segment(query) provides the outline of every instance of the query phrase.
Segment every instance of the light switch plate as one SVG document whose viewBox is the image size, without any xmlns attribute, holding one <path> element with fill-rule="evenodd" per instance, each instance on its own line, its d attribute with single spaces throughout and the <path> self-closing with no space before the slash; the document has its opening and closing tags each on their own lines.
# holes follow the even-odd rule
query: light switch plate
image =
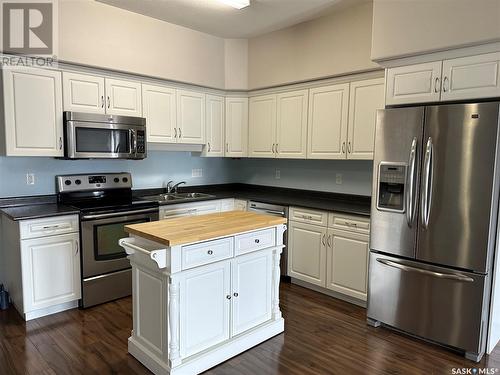
<svg viewBox="0 0 500 375">
<path fill-rule="evenodd" d="M 275 172 L 275 179 L 279 179 L 281 178 L 280 169 L 276 169 Z"/>
<path fill-rule="evenodd" d="M 33 173 L 27 173 L 26 176 L 26 184 L 29 185 L 34 185 L 35 183 L 35 174 Z"/>
<path fill-rule="evenodd" d="M 341 185 L 343 181 L 342 180 L 342 174 L 338 173 L 336 175 L 336 184 Z"/>
</svg>

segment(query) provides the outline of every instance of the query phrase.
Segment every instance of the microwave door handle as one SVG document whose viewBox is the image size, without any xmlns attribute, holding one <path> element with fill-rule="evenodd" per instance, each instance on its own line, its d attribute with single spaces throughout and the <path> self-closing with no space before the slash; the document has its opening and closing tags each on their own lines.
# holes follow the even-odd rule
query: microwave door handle
<svg viewBox="0 0 500 375">
<path fill-rule="evenodd" d="M 129 129 L 129 154 L 131 155 L 135 155 L 137 151 L 137 143 L 136 139 L 135 130 L 133 129 Z"/>
<path fill-rule="evenodd" d="M 409 166 L 409 170 L 407 182 L 408 189 L 408 193 L 406 197 L 406 215 L 408 226 L 411 227 L 413 223 L 415 214 L 414 190 L 415 182 L 416 157 L 417 141 L 417 137 L 413 138 L 413 139 L 410 151 L 408 164 Z"/>
</svg>

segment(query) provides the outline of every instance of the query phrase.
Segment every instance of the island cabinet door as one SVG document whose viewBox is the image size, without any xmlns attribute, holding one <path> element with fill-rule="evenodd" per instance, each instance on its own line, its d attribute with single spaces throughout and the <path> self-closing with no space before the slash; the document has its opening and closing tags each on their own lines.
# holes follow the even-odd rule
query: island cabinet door
<svg viewBox="0 0 500 375">
<path fill-rule="evenodd" d="M 230 261 L 224 261 L 201 267 L 185 272 L 180 284 L 180 357 L 188 357 L 228 339 L 230 326 L 229 319 L 231 299 L 230 280 Z"/>
<path fill-rule="evenodd" d="M 232 325 L 231 336 L 235 336 L 271 319 L 272 285 L 272 250 L 264 250 L 235 258 L 232 262 Z"/>
</svg>

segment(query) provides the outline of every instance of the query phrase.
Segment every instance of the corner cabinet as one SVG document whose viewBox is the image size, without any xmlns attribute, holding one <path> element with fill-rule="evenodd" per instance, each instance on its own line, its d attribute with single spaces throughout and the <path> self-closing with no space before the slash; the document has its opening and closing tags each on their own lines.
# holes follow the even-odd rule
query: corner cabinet
<svg viewBox="0 0 500 375">
<path fill-rule="evenodd" d="M 196 144 L 205 144 L 205 94 L 193 91 L 185 90 L 177 90 L 176 100 L 177 108 L 177 126 L 178 130 L 177 139 L 177 143 Z"/>
<path fill-rule="evenodd" d="M 244 157 L 248 156 L 248 131 L 249 101 L 247 97 L 225 97 L 225 157 Z"/>
<path fill-rule="evenodd" d="M 6 156 L 37 156 L 60 157 L 64 155 L 63 144 L 63 118 L 61 72 L 43 69 L 4 67 L 2 71 L 4 118 L 4 131 L 1 149 Z"/>
<path fill-rule="evenodd" d="M 500 52 L 491 53 L 425 63 L 391 68 L 386 69 L 386 105 L 391 105 L 434 102 L 496 97 L 500 96 Z"/>
</svg>

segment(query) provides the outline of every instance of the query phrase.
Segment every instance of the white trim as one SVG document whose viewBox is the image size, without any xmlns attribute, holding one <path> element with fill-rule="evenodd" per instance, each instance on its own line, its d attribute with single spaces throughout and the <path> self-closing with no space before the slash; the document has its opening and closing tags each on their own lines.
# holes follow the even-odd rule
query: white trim
<svg viewBox="0 0 500 375">
<path fill-rule="evenodd" d="M 76 301 L 72 301 L 44 308 L 24 313 L 25 320 L 27 321 L 49 315 L 68 310 L 78 307 L 78 300 L 74 300 Z"/>
</svg>

